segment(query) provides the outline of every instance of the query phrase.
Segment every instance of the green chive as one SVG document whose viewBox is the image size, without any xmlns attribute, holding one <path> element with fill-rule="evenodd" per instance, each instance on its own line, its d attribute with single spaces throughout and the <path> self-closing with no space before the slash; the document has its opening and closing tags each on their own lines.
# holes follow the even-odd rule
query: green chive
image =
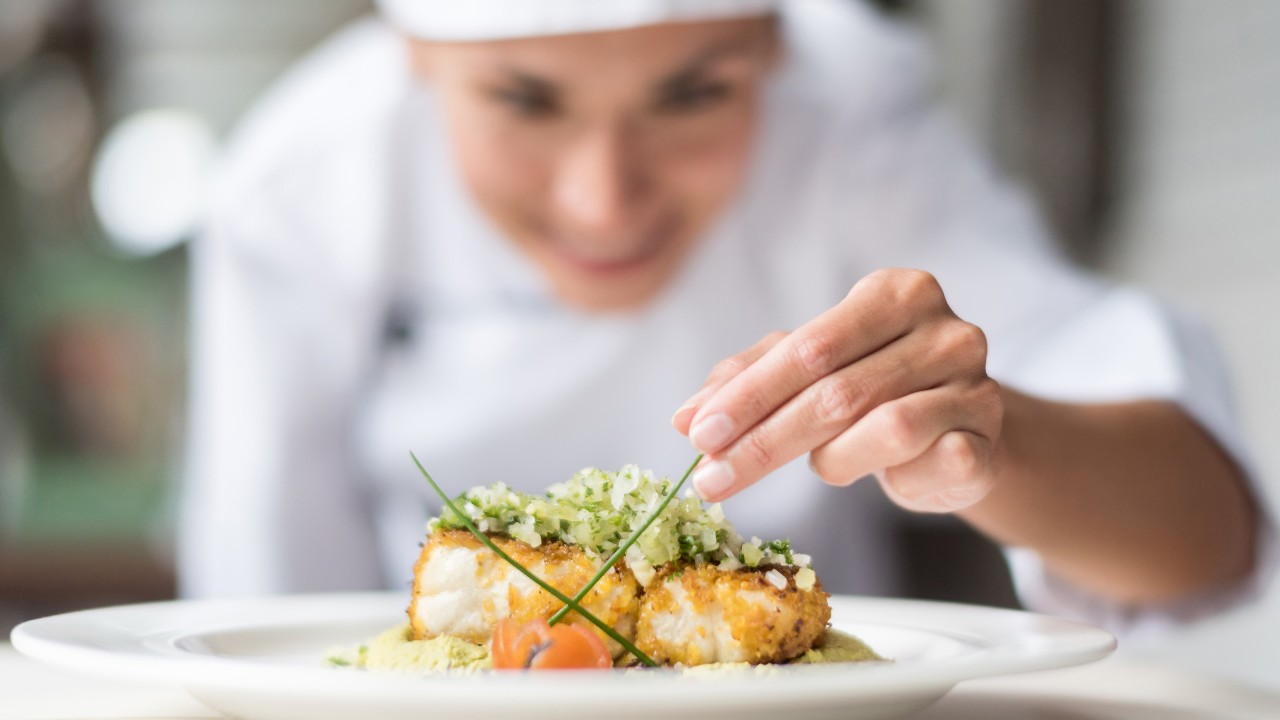
<svg viewBox="0 0 1280 720">
<path fill-rule="evenodd" d="M 411 451 L 411 457 L 430 485 L 446 505 L 466 526 L 468 530 L 492 551 L 540 587 L 565 604 L 558 616 L 571 609 L 577 611 L 580 615 L 622 646 L 626 650 L 647 666 L 656 667 L 658 664 L 641 651 L 632 643 L 614 629 L 581 606 L 579 600 L 572 599 L 538 577 L 516 560 L 506 553 L 474 525 L 470 518 L 462 512 L 432 478 L 417 458 Z"/>
<path fill-rule="evenodd" d="M 634 534 L 618 547 L 612 555 L 606 560 L 597 573 L 575 596 L 572 600 L 572 605 L 576 606 L 617 562 L 625 553 L 656 520 L 680 490 L 704 456 L 700 452 L 676 485 L 670 490 L 657 507 Z M 549 618 L 549 626 L 558 623 L 572 608 L 567 604 Z"/>
</svg>

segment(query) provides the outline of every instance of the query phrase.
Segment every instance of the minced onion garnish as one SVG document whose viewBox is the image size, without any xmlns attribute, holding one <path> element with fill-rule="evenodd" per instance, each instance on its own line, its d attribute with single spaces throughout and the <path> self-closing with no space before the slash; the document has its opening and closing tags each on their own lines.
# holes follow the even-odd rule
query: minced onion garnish
<svg viewBox="0 0 1280 720">
<path fill-rule="evenodd" d="M 593 468 L 582 469 L 568 481 L 551 486 L 542 497 L 518 492 L 501 483 L 467 490 L 455 502 L 483 532 L 507 535 L 537 548 L 543 541 L 559 541 L 581 547 L 595 557 L 606 558 L 649 517 L 672 487 L 672 481 L 629 464 L 615 473 Z M 626 553 L 623 559 L 642 585 L 648 585 L 662 565 L 679 560 L 713 564 L 724 570 L 775 565 L 809 567 L 809 557 L 792 552 L 786 540 L 765 542 L 756 537 L 746 542 L 726 519 L 720 503 L 706 506 L 689 490 L 684 497 L 674 500 Z M 428 530 L 465 528 L 460 519 L 447 514 L 429 521 Z"/>
</svg>

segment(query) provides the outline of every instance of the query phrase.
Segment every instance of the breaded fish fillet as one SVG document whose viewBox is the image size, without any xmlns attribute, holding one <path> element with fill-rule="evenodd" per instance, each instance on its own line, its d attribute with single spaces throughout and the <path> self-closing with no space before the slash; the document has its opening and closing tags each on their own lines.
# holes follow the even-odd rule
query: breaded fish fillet
<svg viewBox="0 0 1280 720">
<path fill-rule="evenodd" d="M 429 535 L 417 562 L 409 616 L 416 640 L 448 635 L 483 644 L 489 641 L 495 623 L 510 616 L 522 622 L 550 617 L 562 604 L 487 548 L 466 530 L 439 530 Z M 571 597 L 596 573 L 600 563 L 578 547 L 558 542 L 547 542 L 537 548 L 503 536 L 493 536 L 493 542 L 537 576 Z M 585 608 L 629 639 L 634 637 L 641 589 L 630 571 L 620 563 L 605 575 L 582 602 Z M 615 642 L 600 634 L 616 659 L 625 651 Z M 565 619 L 596 629 L 574 612 Z"/>
<path fill-rule="evenodd" d="M 824 633 L 831 614 L 826 595 L 815 580 L 810 590 L 797 588 L 795 567 L 774 566 L 726 571 L 711 565 L 681 564 L 666 568 L 644 589 L 620 562 L 584 599 L 585 607 L 659 662 L 695 665 L 716 662 L 778 662 L 792 659 L 814 646 Z M 428 537 L 417 564 L 409 615 L 416 640 L 447 634 L 478 643 L 488 643 L 495 623 L 509 616 L 522 621 L 550 617 L 561 604 L 463 530 L 438 530 Z M 494 543 L 541 578 L 571 597 L 594 576 L 599 562 L 577 546 L 550 541 L 536 548 L 504 536 L 493 536 Z M 626 651 L 601 634 L 616 660 Z M 567 620 L 593 627 L 574 613 Z"/>
<path fill-rule="evenodd" d="M 636 641 L 638 648 L 659 662 L 695 665 L 717 662 L 771 663 L 789 660 L 809 650 L 824 635 L 831 613 L 826 594 L 815 580 L 811 589 L 798 589 L 793 567 L 779 566 L 723 571 L 709 564 L 665 571 L 646 588 L 641 601 Z"/>
</svg>

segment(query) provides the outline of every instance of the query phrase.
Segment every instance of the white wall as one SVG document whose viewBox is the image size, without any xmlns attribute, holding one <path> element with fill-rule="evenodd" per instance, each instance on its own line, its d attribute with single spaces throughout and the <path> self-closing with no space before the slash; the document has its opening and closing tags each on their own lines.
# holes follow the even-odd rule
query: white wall
<svg viewBox="0 0 1280 720">
<path fill-rule="evenodd" d="M 1280 500 L 1280 4 L 1269 0 L 1232 0 L 1210 3 L 1193 0 L 1141 0 L 1132 3 L 1120 87 L 1123 112 L 1121 195 L 1114 223 L 1109 271 L 1147 287 L 1206 319 L 1215 328 L 1234 371 L 1239 408 L 1263 478 L 1275 500 Z M 1280 689 L 1280 586 L 1274 584 L 1262 605 L 1206 624 L 1149 651 L 1179 663 L 1248 678 Z"/>
<path fill-rule="evenodd" d="M 371 9 L 371 0 L 217 0 L 108 0 L 96 7 L 100 18 L 106 23 L 106 55 L 110 66 L 106 113 L 109 118 L 156 106 L 176 106 L 200 114 L 221 130 L 230 126 L 252 99 L 296 58 L 345 22 Z"/>
</svg>

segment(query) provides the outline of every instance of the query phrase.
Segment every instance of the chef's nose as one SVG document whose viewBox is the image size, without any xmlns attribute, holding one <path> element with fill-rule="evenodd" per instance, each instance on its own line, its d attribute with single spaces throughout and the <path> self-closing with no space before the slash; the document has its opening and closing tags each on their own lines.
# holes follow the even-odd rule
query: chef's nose
<svg viewBox="0 0 1280 720">
<path fill-rule="evenodd" d="M 597 236 L 606 236 L 625 231 L 631 226 L 642 199 L 643 183 L 634 140 L 623 125 L 595 129 L 579 137 L 563 158 L 554 183 L 554 200 L 564 219 L 579 231 Z"/>
</svg>

